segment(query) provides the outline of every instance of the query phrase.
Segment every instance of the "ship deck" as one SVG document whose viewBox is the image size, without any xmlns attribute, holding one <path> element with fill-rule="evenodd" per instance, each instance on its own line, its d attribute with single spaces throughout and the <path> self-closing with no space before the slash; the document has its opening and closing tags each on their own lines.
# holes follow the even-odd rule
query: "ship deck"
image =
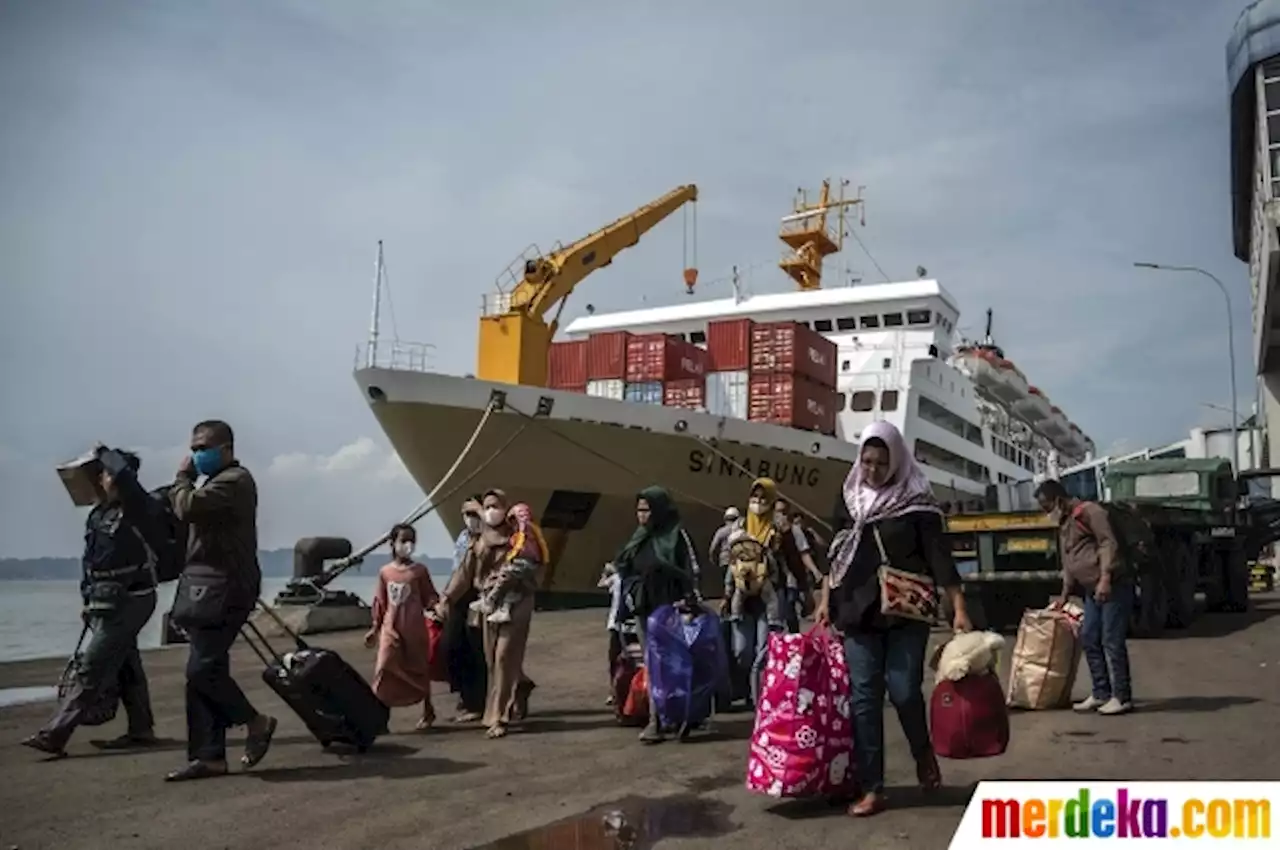
<svg viewBox="0 0 1280 850">
<path fill-rule="evenodd" d="M 539 684 L 525 732 L 491 742 L 475 729 L 448 729 L 428 735 L 413 734 L 414 709 L 396 709 L 391 734 L 365 756 L 326 755 L 255 675 L 258 664 L 242 645 L 233 657 L 236 674 L 258 706 L 283 718 L 276 745 L 259 768 L 247 774 L 183 785 L 164 785 L 160 777 L 183 759 L 182 648 L 144 653 L 161 734 L 171 742 L 161 750 L 139 755 L 100 754 L 87 741 L 121 732 L 122 718 L 101 730 L 82 730 L 73 740 L 69 758 L 49 764 L 16 743 L 49 716 L 51 703 L 0 709 L 0 766 L 4 773 L 0 846 L 31 850 L 263 848 L 314 850 L 483 847 L 570 850 L 601 849 L 598 807 L 622 807 L 652 832 L 636 846 L 646 849 L 659 834 L 672 839 L 659 848 L 735 847 L 739 849 L 853 847 L 945 849 L 975 781 L 995 778 L 1187 779 L 1193 764 L 1197 778 L 1273 779 L 1280 741 L 1270 732 L 1279 695 L 1273 650 L 1280 638 L 1280 600 L 1270 596 L 1250 615 L 1206 615 L 1189 636 L 1131 644 L 1140 713 L 1121 718 L 1079 717 L 1068 711 L 1020 714 L 1013 717 L 1013 744 L 1003 758 L 943 764 L 950 790 L 926 800 L 912 790 L 913 768 L 891 710 L 887 719 L 889 783 L 897 808 L 870 820 L 854 822 L 823 806 L 758 798 L 743 790 L 745 745 L 752 719 L 742 714 L 720 718 L 716 735 L 701 741 L 642 750 L 633 730 L 617 728 L 604 704 L 605 636 L 601 611 L 541 612 L 535 621 L 528 670 Z M 48 685 L 61 672 L 59 660 L 0 664 L 0 687 Z M 374 659 L 353 633 L 319 638 L 363 669 Z M 531 838 L 518 833 L 558 822 L 562 825 Z M 436 704 L 443 714 L 453 702 L 441 693 Z"/>
</svg>

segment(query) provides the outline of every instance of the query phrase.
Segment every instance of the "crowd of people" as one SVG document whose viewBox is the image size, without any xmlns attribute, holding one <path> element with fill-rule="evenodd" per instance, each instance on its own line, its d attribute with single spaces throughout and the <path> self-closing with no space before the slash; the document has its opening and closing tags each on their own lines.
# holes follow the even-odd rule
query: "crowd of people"
<svg viewBox="0 0 1280 850">
<path fill-rule="evenodd" d="M 922 788 L 936 789 L 943 779 L 930 742 L 923 689 L 928 623 L 886 615 L 881 603 L 884 568 L 920 577 L 948 601 L 952 628 L 961 632 L 972 629 L 945 530 L 944 512 L 896 427 L 880 421 L 863 430 L 859 458 L 843 486 L 843 513 L 829 542 L 767 477 L 752 481 L 742 506 L 730 506 L 705 553 L 724 578 L 720 613 L 727 626 L 739 702 L 755 703 L 770 633 L 798 631 L 807 618 L 841 636 L 850 679 L 858 787 L 848 814 L 867 817 L 884 809 L 884 702 L 887 694 L 903 728 Z M 418 729 L 435 725 L 429 634 L 433 621 L 445 652 L 446 677 L 456 698 L 455 723 L 479 723 L 493 740 L 503 738 L 527 715 L 535 684 L 524 671 L 539 568 L 549 560 L 546 544 L 528 507 L 495 488 L 464 501 L 453 574 L 438 592 L 426 567 L 414 559 L 417 538 L 413 526 L 397 525 L 388 537 L 394 558 L 379 570 L 367 645 L 378 648 L 371 687 L 386 706 L 423 706 Z M 252 475 L 236 461 L 233 430 L 223 421 L 206 421 L 193 429 L 190 449 L 165 497 L 172 514 L 188 525 L 184 579 L 174 606 L 204 608 L 188 617 L 189 658 L 186 670 L 187 763 L 167 775 L 169 781 L 195 780 L 227 773 L 226 732 L 237 725 L 247 729 L 242 765 L 251 768 L 267 755 L 278 721 L 253 706 L 230 675 L 229 651 L 258 600 L 261 578 L 257 560 L 257 491 Z M 23 743 L 44 753 L 61 757 L 74 730 L 107 696 L 124 704 L 129 726 L 122 737 L 92 743 L 106 749 L 148 748 L 157 742 L 137 636 L 156 608 L 156 557 L 160 538 L 152 496 L 138 484 L 138 457 L 102 447 L 97 452 L 98 501 L 86 521 L 83 592 L 85 621 L 91 632 L 75 682 L 46 726 Z M 610 592 L 608 660 L 611 672 L 630 632 L 644 647 L 648 617 L 666 604 L 701 605 L 698 549 L 683 525 L 673 496 L 657 485 L 639 490 L 635 504 L 636 527 L 603 572 L 599 584 Z M 1132 596 L 1117 570 L 1103 515 L 1079 508 L 1054 481 L 1039 490 L 1043 508 L 1058 521 L 1068 565 L 1064 594 L 1082 583 L 1087 597 L 1085 642 L 1095 688 L 1078 709 L 1116 713 L 1130 704 L 1122 605 Z M 652 745 L 665 739 L 651 691 L 649 721 L 639 740 Z"/>
</svg>

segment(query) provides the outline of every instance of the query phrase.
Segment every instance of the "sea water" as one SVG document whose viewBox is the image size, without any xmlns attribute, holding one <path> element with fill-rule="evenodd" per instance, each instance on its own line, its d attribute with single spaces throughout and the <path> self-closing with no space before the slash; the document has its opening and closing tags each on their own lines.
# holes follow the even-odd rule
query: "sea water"
<svg viewBox="0 0 1280 850">
<path fill-rule="evenodd" d="M 74 649 L 81 630 L 79 584 L 73 580 L 0 581 L 0 662 L 53 657 L 68 657 Z M 175 582 L 160 586 L 156 612 L 140 634 L 139 643 L 142 649 L 159 647 L 161 614 L 171 608 Z M 351 572 L 340 577 L 330 585 L 331 589 L 351 591 L 370 603 L 377 578 L 370 568 L 360 573 Z M 287 585 L 287 578 L 263 578 L 262 598 L 269 603 Z M 433 576 L 437 589 L 443 589 L 448 576 Z"/>
</svg>

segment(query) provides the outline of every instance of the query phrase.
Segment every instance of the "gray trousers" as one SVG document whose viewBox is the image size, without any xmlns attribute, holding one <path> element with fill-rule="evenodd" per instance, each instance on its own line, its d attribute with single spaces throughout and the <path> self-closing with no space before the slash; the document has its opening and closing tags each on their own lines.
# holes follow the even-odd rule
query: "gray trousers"
<svg viewBox="0 0 1280 850">
<path fill-rule="evenodd" d="M 137 644 L 138 635 L 157 607 L 155 591 L 144 596 L 124 596 L 117 608 L 99 612 L 90 620 L 91 636 L 83 648 L 79 674 L 69 693 L 43 731 L 56 746 L 64 747 L 88 710 L 97 704 L 101 690 L 118 681 L 120 689 L 120 698 L 127 714 L 129 735 L 151 736 L 154 726 L 148 684 Z"/>
</svg>

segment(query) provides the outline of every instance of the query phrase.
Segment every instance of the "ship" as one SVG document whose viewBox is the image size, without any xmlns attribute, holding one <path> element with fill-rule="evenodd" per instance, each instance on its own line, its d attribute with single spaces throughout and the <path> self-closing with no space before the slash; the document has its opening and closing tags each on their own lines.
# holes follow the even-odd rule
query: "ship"
<svg viewBox="0 0 1280 850">
<path fill-rule="evenodd" d="M 638 490 L 655 483 L 670 491 L 695 542 L 708 543 L 728 505 L 742 505 L 755 477 L 772 477 L 786 497 L 821 525 L 836 513 L 843 483 L 857 456 L 860 431 L 878 419 L 898 426 L 948 512 L 982 510 L 1007 491 L 1029 496 L 1030 481 L 1091 456 L 1094 444 L 1006 356 L 992 338 L 990 310 L 984 339 L 970 343 L 958 333 L 959 303 L 937 280 L 924 275 L 906 281 L 823 288 L 823 260 L 840 250 L 862 199 L 825 180 L 814 204 L 801 191 L 779 231 L 787 250 L 778 266 L 796 283 L 793 291 L 746 295 L 735 282 L 733 296 L 577 317 L 556 340 L 564 301 L 583 279 L 697 196 L 696 186 L 683 186 L 567 247 L 526 249 L 483 300 L 476 375 L 448 375 L 432 369 L 426 346 L 379 339 L 380 247 L 370 340 L 357 355 L 355 380 L 389 442 L 453 536 L 461 531 L 460 505 L 467 496 L 494 487 L 531 506 L 543 529 L 551 556 L 540 585 L 541 602 L 550 607 L 601 603 L 598 574 L 631 534 Z M 792 326 L 824 343 L 829 388 L 789 399 L 784 417 L 776 400 L 752 406 L 757 388 L 748 327 Z M 627 380 L 626 349 L 608 355 L 618 339 L 658 339 L 678 352 L 707 353 L 706 367 L 683 361 L 682 383 L 697 389 L 693 399 Z M 686 260 L 685 287 L 693 294 L 698 272 Z M 703 591 L 714 596 L 719 577 L 706 570 Z M 574 355 L 572 364 L 557 366 L 557 353 Z"/>
</svg>

